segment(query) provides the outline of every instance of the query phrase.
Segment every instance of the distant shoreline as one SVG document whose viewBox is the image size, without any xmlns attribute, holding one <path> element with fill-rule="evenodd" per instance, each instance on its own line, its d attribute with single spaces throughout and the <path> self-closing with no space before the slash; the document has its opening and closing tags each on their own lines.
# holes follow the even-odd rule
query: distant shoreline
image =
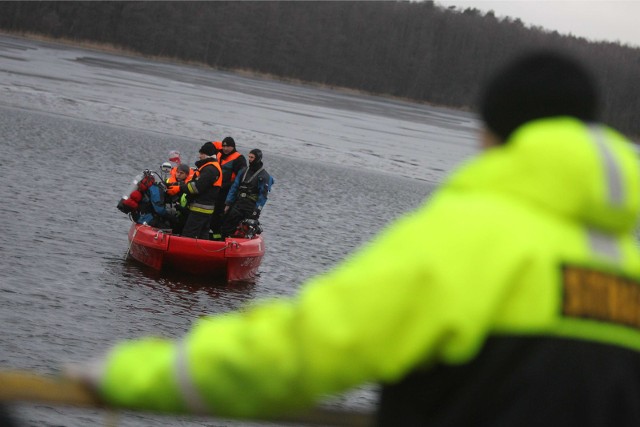
<svg viewBox="0 0 640 427">
<path fill-rule="evenodd" d="M 418 105 L 422 105 L 454 111 L 472 113 L 471 109 L 457 108 L 406 98 L 396 97 L 389 95 L 368 92 L 351 88 L 321 84 L 283 77 L 267 73 L 261 73 L 245 69 L 236 69 L 216 68 L 200 62 L 183 60 L 178 58 L 143 54 L 129 49 L 123 48 L 107 43 L 101 43 L 90 41 L 77 41 L 65 38 L 56 38 L 35 33 L 25 32 L 15 32 L 0 30 L 0 35 L 22 38 L 30 40 L 75 47 L 87 50 L 136 58 L 142 58 L 164 63 L 184 65 L 215 71 L 229 72 L 240 76 L 314 88 L 325 89 L 345 94 L 359 95 L 375 97 Z M 636 136 L 625 134 L 627 138 L 635 144 L 640 145 L 640 135 Z M 640 153 L 640 146 L 638 152 Z"/>
<path fill-rule="evenodd" d="M 221 71 L 233 73 L 241 76 L 285 83 L 290 84 L 330 90 L 346 94 L 363 95 L 404 102 L 419 105 L 423 105 L 455 111 L 472 112 L 468 109 L 455 108 L 423 101 L 364 91 L 352 88 L 322 84 L 283 77 L 268 73 L 262 73 L 244 69 L 215 68 L 203 63 L 194 61 L 187 61 L 177 58 L 144 54 L 136 51 L 120 47 L 107 43 L 100 43 L 92 41 L 77 41 L 65 38 L 56 38 L 35 33 L 23 32 L 13 32 L 0 29 L 0 35 L 4 35 L 49 43 L 75 47 L 83 49 L 135 58 L 142 58 L 160 62 L 191 66 L 214 71 Z"/>
</svg>

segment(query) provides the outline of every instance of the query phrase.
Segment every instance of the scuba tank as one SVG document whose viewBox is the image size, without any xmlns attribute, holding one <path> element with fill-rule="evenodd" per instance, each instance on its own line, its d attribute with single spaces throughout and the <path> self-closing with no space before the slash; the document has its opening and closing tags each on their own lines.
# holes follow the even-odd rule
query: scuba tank
<svg viewBox="0 0 640 427">
<path fill-rule="evenodd" d="M 130 196 L 132 192 L 138 189 L 138 185 L 141 180 L 142 180 L 143 176 L 143 174 L 138 174 L 132 181 L 122 197 L 122 200 L 127 200 Z"/>
<path fill-rule="evenodd" d="M 139 204 L 143 197 L 143 193 L 152 185 L 156 182 L 151 171 L 146 170 L 141 174 L 137 175 L 132 181 L 128 189 L 129 193 L 122 196 L 116 207 L 123 213 L 128 214 L 138 210 Z"/>
</svg>

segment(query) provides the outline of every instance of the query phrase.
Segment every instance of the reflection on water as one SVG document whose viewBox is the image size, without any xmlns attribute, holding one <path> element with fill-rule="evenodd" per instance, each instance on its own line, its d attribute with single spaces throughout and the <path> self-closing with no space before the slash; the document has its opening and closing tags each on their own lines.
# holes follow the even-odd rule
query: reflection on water
<svg viewBox="0 0 640 427">
<path fill-rule="evenodd" d="M 201 300 L 218 300 L 221 309 L 215 312 L 232 310 L 255 297 L 253 291 L 259 279 L 259 275 L 255 281 L 225 283 L 226 281 L 219 279 L 212 280 L 206 277 L 185 275 L 174 271 L 158 271 L 141 264 L 133 259 L 129 258 L 123 262 L 122 274 L 127 277 L 129 282 L 138 285 L 148 287 L 150 292 L 163 294 L 167 296 L 166 305 L 183 307 L 189 316 Z M 207 306 L 207 311 L 201 314 L 211 314 L 211 309 Z"/>
</svg>

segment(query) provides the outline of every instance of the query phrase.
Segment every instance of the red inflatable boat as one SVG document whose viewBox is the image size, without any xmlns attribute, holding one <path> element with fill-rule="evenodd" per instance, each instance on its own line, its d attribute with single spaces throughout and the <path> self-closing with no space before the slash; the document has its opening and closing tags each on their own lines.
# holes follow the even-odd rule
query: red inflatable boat
<svg viewBox="0 0 640 427">
<path fill-rule="evenodd" d="M 251 280 L 256 274 L 265 251 L 264 241 L 258 233 L 250 238 L 236 237 L 230 237 L 222 241 L 203 240 L 183 237 L 146 225 L 133 223 L 128 234 L 130 245 L 129 253 L 132 258 L 144 264 L 157 270 L 171 270 L 183 272 L 193 275 L 206 276 L 214 278 L 226 278 L 227 282 Z"/>
</svg>

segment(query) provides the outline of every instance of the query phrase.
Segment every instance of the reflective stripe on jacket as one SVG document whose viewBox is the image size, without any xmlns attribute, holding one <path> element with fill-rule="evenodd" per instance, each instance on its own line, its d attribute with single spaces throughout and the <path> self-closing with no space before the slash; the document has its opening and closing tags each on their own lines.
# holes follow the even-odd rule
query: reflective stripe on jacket
<svg viewBox="0 0 640 427">
<path fill-rule="evenodd" d="M 222 181 L 222 175 L 219 163 L 211 158 L 206 158 L 196 162 L 197 169 L 192 180 L 185 185 L 181 186 L 182 191 L 188 194 L 190 198 L 189 209 L 193 211 L 209 214 L 214 211 L 215 202 L 219 192 Z"/>
<path fill-rule="evenodd" d="M 624 375 L 618 374 L 616 361 L 608 356 L 597 365 L 575 366 L 567 353 L 547 354 L 551 358 L 564 358 L 566 368 L 597 371 L 618 381 L 619 396 L 637 405 L 640 370 L 640 339 L 638 283 L 640 276 L 640 257 L 634 231 L 640 203 L 640 174 L 633 148 L 620 134 L 603 126 L 589 126 L 568 117 L 533 121 L 516 130 L 507 144 L 487 151 L 454 173 L 422 207 L 401 217 L 332 271 L 310 280 L 295 299 L 265 301 L 246 310 L 199 319 L 180 344 L 152 338 L 122 343 L 108 356 L 101 392 L 107 402 L 133 407 L 177 411 L 208 409 L 219 415 L 271 415 L 307 405 L 320 397 L 372 381 L 398 385 L 417 368 L 469 366 L 463 378 L 449 378 L 467 385 L 482 384 L 473 363 L 494 337 L 509 336 L 558 338 L 627 351 Z M 522 418 L 555 411 L 576 414 L 590 407 L 563 404 L 568 395 L 535 393 L 557 379 L 531 374 L 503 401 L 494 401 L 488 412 L 496 416 L 515 402 L 541 411 L 512 412 Z M 440 389 L 447 410 L 466 408 L 460 398 L 481 399 L 493 395 L 512 372 L 506 360 L 487 389 L 477 387 L 467 396 L 462 389 Z M 543 369 L 551 360 L 522 357 L 519 363 Z M 598 394 L 590 374 L 578 385 L 583 392 Z M 615 293 L 608 293 L 592 277 L 602 277 Z M 621 401 L 592 401 L 610 408 L 620 407 Z M 621 309 L 598 302 L 602 299 L 623 304 Z M 430 412 L 430 401 L 412 411 Z"/>
</svg>

